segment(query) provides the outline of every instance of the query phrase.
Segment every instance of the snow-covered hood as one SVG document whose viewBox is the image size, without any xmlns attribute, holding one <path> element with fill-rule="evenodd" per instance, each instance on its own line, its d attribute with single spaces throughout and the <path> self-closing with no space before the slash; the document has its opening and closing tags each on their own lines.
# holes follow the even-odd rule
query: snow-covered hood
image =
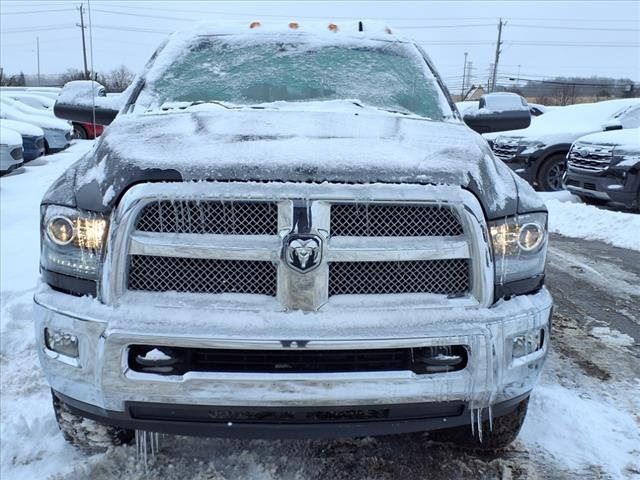
<svg viewBox="0 0 640 480">
<path fill-rule="evenodd" d="M 513 214 L 517 210 L 518 188 L 508 167 L 495 160 L 485 141 L 462 123 L 437 122 L 367 109 L 348 111 L 309 111 L 242 108 L 235 110 L 217 106 L 201 111 L 191 111 L 120 115 L 106 130 L 94 151 L 76 165 L 74 192 L 78 208 L 107 212 L 131 184 L 147 181 L 261 181 L 453 184 L 476 193 L 490 218 Z M 60 188 L 69 181 L 60 180 Z"/>
<path fill-rule="evenodd" d="M 500 134 L 496 138 L 496 142 L 500 144 L 515 141 L 526 143 L 538 143 L 542 145 L 552 145 L 564 143 L 571 144 L 579 138 L 592 133 L 601 132 L 605 124 L 613 119 L 617 113 L 622 111 L 632 105 L 640 105 L 640 99 L 620 99 L 588 104 L 578 104 L 551 110 L 538 118 L 528 128 Z"/>
<path fill-rule="evenodd" d="M 585 144 L 604 145 L 610 145 L 622 148 L 640 150 L 640 128 L 634 128 L 630 129 L 625 129 L 595 133 L 581 137 L 575 143 Z"/>
<path fill-rule="evenodd" d="M 12 129 L 0 125 L 0 144 L 4 145 L 13 146 L 22 146 L 22 139 L 19 133 Z"/>
<path fill-rule="evenodd" d="M 19 121 L 4 119 L 0 119 L 0 127 L 4 127 L 9 128 L 16 131 L 22 135 L 27 136 L 43 136 L 44 134 L 43 130 L 39 127 L 28 123 Z"/>
</svg>

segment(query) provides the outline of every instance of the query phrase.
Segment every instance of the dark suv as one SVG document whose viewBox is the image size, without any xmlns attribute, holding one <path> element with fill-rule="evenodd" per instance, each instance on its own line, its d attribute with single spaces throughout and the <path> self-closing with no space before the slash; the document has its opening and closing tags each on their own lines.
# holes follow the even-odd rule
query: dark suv
<svg viewBox="0 0 640 480">
<path fill-rule="evenodd" d="M 567 171 L 564 184 L 566 189 L 579 196 L 587 203 L 600 203 L 613 202 L 632 209 L 640 209 L 640 128 L 636 128 L 592 134 L 582 137 L 573 144 L 567 158 Z"/>
<path fill-rule="evenodd" d="M 496 137 L 491 143 L 494 154 L 518 174 L 539 190 L 546 191 L 562 190 L 562 180 L 566 167 L 566 157 L 573 142 L 584 135 L 614 129 L 640 127 L 640 99 L 635 99 L 621 99 L 589 104 L 581 104 L 556 108 L 533 120 L 531 126 L 526 129 L 507 132 Z"/>
</svg>

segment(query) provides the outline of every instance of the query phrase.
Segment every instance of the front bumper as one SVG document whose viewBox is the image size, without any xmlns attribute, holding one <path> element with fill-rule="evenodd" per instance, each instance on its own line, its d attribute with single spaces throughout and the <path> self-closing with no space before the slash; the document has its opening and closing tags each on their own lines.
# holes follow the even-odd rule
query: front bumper
<svg viewBox="0 0 640 480">
<path fill-rule="evenodd" d="M 569 169 L 564 180 L 564 187 L 571 192 L 577 195 L 622 204 L 630 208 L 638 207 L 640 203 L 640 174 L 629 172 L 623 178 L 622 175 L 615 175 L 610 171 L 596 174 L 582 173 Z"/>
<path fill-rule="evenodd" d="M 35 297 L 35 325 L 39 356 L 50 386 L 67 402 L 88 416 L 112 423 L 124 422 L 128 425 L 154 431 L 229 436 L 242 435 L 267 436 L 274 423 L 229 422 L 209 413 L 213 407 L 287 410 L 305 408 L 377 408 L 385 412 L 418 405 L 417 422 L 408 422 L 402 415 L 396 419 L 385 417 L 365 422 L 369 427 L 349 433 L 366 435 L 447 427 L 468 423 L 470 410 L 492 406 L 504 414 L 532 389 L 539 375 L 547 353 L 552 299 L 547 290 L 502 301 L 490 308 L 398 308 L 368 312 L 364 315 L 350 309 L 330 309 L 313 313 L 264 311 L 258 304 L 254 309 L 237 311 L 207 301 L 199 305 L 185 303 L 177 309 L 172 305 L 163 306 L 161 298 L 141 306 L 134 296 L 124 299 L 120 307 L 109 307 L 87 297 L 75 298 L 43 286 Z M 291 348 L 324 349 L 391 348 L 459 344 L 467 345 L 469 358 L 465 369 L 455 372 L 419 375 L 409 371 L 334 373 L 259 373 L 192 372 L 174 376 L 135 372 L 128 368 L 127 351 L 131 344 L 145 344 L 200 348 L 273 349 Z M 73 359 L 57 354 L 45 347 L 44 328 L 72 333 L 79 338 L 79 358 Z M 513 336 L 538 329 L 543 330 L 545 341 L 540 349 L 523 357 L 512 359 Z M 305 424 L 312 436 L 339 435 L 340 427 L 331 435 L 321 421 L 277 427 L 283 436 L 305 436 Z M 201 412 L 201 416 L 185 422 L 180 419 L 181 412 Z M 185 424 L 201 426 L 188 430 Z"/>
</svg>

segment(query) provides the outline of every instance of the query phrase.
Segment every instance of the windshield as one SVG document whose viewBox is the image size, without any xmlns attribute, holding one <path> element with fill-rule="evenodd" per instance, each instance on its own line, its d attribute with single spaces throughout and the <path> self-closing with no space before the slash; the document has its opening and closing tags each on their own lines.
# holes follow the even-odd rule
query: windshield
<svg viewBox="0 0 640 480">
<path fill-rule="evenodd" d="M 167 67 L 152 66 L 145 86 L 136 104 L 148 109 L 157 109 L 167 102 L 226 102 L 238 105 L 254 105 L 279 101 L 294 102 L 336 100 L 342 99 L 380 108 L 414 114 L 438 120 L 443 119 L 443 97 L 435 80 L 423 58 L 414 46 L 401 42 L 361 41 L 341 44 L 321 42 L 313 43 L 304 38 L 252 38 L 218 37 L 200 37 L 171 61 L 157 62 Z"/>
</svg>

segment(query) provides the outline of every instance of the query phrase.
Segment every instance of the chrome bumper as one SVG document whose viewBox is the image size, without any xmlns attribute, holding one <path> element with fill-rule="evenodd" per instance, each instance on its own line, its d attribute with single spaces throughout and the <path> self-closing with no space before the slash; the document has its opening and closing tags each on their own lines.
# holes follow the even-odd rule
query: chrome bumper
<svg viewBox="0 0 640 480">
<path fill-rule="evenodd" d="M 159 295 L 154 299 L 126 294 L 119 306 L 108 306 L 87 297 L 79 298 L 56 292 L 43 285 L 35 296 L 35 326 L 39 357 L 51 388 L 66 396 L 111 411 L 124 411 L 126 402 L 148 402 L 189 405 L 270 406 L 369 405 L 464 401 L 474 408 L 480 408 L 513 398 L 530 391 L 538 378 L 547 352 L 552 299 L 547 290 L 502 301 L 490 308 L 422 308 L 409 305 L 363 312 L 356 308 L 328 308 L 315 312 L 284 312 L 257 304 L 239 310 L 201 298 L 197 301 L 184 301 L 180 309 Z M 135 343 L 207 348 L 280 349 L 287 345 L 305 345 L 297 348 L 320 349 L 387 348 L 463 344 L 469 347 L 469 360 L 466 368 L 458 372 L 418 375 L 408 371 L 306 374 L 188 373 L 182 376 L 163 376 L 130 371 L 127 365 L 127 347 Z M 44 339 L 45 327 L 78 335 L 80 355 L 78 359 L 70 359 L 47 349 Z M 541 349 L 524 357 L 512 360 L 511 349 L 513 336 L 535 329 L 543 329 L 545 341 Z"/>
</svg>

